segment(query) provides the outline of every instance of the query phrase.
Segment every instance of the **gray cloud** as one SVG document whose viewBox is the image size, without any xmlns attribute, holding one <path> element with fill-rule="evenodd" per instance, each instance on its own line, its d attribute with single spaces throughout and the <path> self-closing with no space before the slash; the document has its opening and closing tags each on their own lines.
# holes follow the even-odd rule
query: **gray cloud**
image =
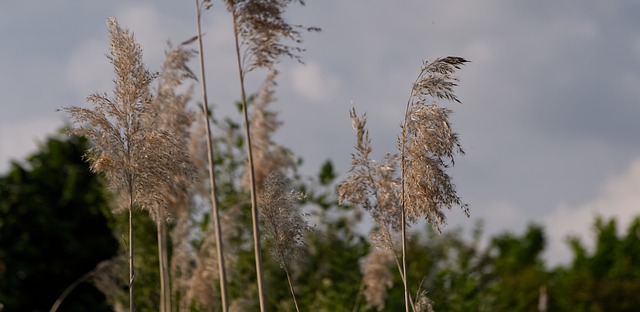
<svg viewBox="0 0 640 312">
<path fill-rule="evenodd" d="M 452 174 L 462 196 L 471 206 L 473 218 L 487 218 L 490 232 L 519 228 L 529 220 L 541 220 L 562 205 L 577 211 L 581 204 L 590 201 L 606 179 L 625 171 L 640 152 L 637 142 L 640 90 L 640 23 L 637 19 L 640 5 L 632 2 L 574 1 L 513 2 L 509 1 L 352 1 L 312 1 L 287 13 L 292 22 L 323 27 L 323 33 L 305 35 L 303 58 L 312 66 L 305 68 L 294 62 L 284 61 L 276 106 L 286 124 L 276 138 L 307 160 L 302 172 L 313 173 L 324 159 L 331 158 L 343 173 L 348 167 L 353 145 L 353 135 L 347 113 L 352 101 L 360 113 L 366 110 L 377 156 L 393 150 L 410 87 L 422 61 L 448 55 L 460 55 L 473 61 L 460 72 L 459 95 L 464 104 L 446 104 L 454 109 L 453 122 L 469 155 L 459 159 Z M 51 116 L 54 108 L 81 103 L 87 94 L 103 90 L 112 77 L 92 79 L 91 74 L 105 75 L 106 32 L 103 20 L 115 13 L 124 25 L 132 28 L 143 45 L 150 67 L 158 66 L 167 40 L 179 42 L 193 35 L 193 7 L 177 1 L 119 1 L 103 2 L 59 2 L 57 7 L 35 10 L 29 2 L 4 4 L 0 14 L 0 92 L 4 95 L 0 107 L 0 122 L 24 122 Z M 238 96 L 230 24 L 221 4 L 204 21 L 207 67 L 212 101 L 222 115 L 234 112 L 231 104 Z M 451 212 L 451 225 L 471 225 L 459 212 Z M 0 161 L 16 154 L 2 142 Z M 326 91 L 313 89 L 314 79 L 333 87 Z M 254 90 L 262 76 L 258 72 L 249 77 Z M 104 47 L 100 55 L 90 56 L 84 53 L 97 53 L 98 41 Z M 302 85 L 307 97 L 299 92 Z"/>
</svg>

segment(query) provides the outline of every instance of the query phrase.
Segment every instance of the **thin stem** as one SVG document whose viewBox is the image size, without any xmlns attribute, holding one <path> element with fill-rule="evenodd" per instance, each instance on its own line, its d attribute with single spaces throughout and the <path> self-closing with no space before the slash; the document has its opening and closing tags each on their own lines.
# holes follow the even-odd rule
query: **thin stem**
<svg viewBox="0 0 640 312">
<path fill-rule="evenodd" d="M 406 280 L 400 263 L 398 260 L 397 256 L 394 255 L 394 260 L 399 271 L 401 278 L 403 281 L 404 282 Z M 411 310 L 415 312 L 416 310 L 413 299 L 411 296 L 411 293 L 408 293 L 408 298 L 411 309 Z"/>
<path fill-rule="evenodd" d="M 250 127 L 244 82 L 244 72 L 242 64 L 239 39 L 239 31 L 237 23 L 237 15 L 233 13 L 233 18 L 235 45 L 240 84 L 242 109 L 244 119 L 245 137 L 250 173 L 250 186 L 251 200 L 252 226 L 254 242 L 254 249 L 258 290 L 259 294 L 260 312 L 266 312 L 266 298 L 264 292 L 263 272 L 262 263 L 261 247 L 259 225 L 258 206 L 257 201 L 255 179 L 255 172 L 252 149 L 250 131 Z"/>
<path fill-rule="evenodd" d="M 77 286 L 86 281 L 92 276 L 93 272 L 92 270 L 76 280 L 66 288 L 63 292 L 56 300 L 50 310 L 50 312 L 56 312 L 64 300 Z"/>
<path fill-rule="evenodd" d="M 409 312 L 409 295 L 407 277 L 407 248 L 406 225 L 406 220 L 405 177 L 405 168 L 406 164 L 405 155 L 406 125 L 406 115 L 405 117 L 405 122 L 402 128 L 401 157 L 401 225 L 402 265 L 401 272 L 404 291 L 405 308 L 406 312 Z M 408 107 L 409 103 L 407 106 L 407 113 L 408 111 Z"/>
<path fill-rule="evenodd" d="M 134 272 L 133 255 L 133 244 L 134 246 L 133 239 L 133 196 L 131 192 L 130 194 L 129 217 L 129 277 L 130 275 L 129 284 L 129 292 L 130 308 L 130 312 L 135 312 L 134 295 L 134 280 L 135 276 Z"/>
<path fill-rule="evenodd" d="M 159 260 L 160 278 L 161 293 L 160 310 L 162 312 L 171 312 L 171 303 L 170 280 L 168 269 L 167 241 L 166 236 L 166 225 L 164 222 L 164 217 L 160 211 L 160 222 L 157 223 L 158 251 Z"/>
<path fill-rule="evenodd" d="M 407 262 L 407 244 L 406 221 L 406 189 L 405 185 L 406 165 L 406 161 L 405 148 L 407 136 L 406 129 L 408 125 L 409 111 L 411 104 L 411 98 L 413 95 L 413 86 L 411 95 L 407 101 L 404 120 L 402 125 L 401 158 L 401 216 L 402 220 L 401 227 L 402 253 L 402 270 L 405 304 L 405 308 L 406 312 L 410 312 L 409 306 L 412 302 L 410 300 L 410 295 L 408 289 Z M 413 85 L 415 86 L 423 71 L 421 71 Z"/>
<path fill-rule="evenodd" d="M 402 265 L 399 261 L 397 256 L 394 251 L 393 256 L 393 258 L 400 275 L 401 278 L 403 282 L 403 284 L 406 283 L 405 272 Z M 411 293 L 408 293 L 408 301 L 411 307 L 411 310 L 415 312 L 416 311 L 413 300 L 411 296 Z M 394 248 L 392 241 L 391 243 L 392 247 L 391 250 L 395 250 L 395 246 Z"/>
<path fill-rule="evenodd" d="M 364 279 L 361 279 L 361 281 L 354 305 L 352 308 L 352 312 L 356 312 L 360 310 L 360 303 L 364 289 Z"/>
<path fill-rule="evenodd" d="M 166 282 L 165 295 L 166 304 L 165 305 L 167 311 L 170 312 L 172 311 L 171 296 L 171 280 L 169 270 L 168 250 L 167 241 L 168 243 L 167 234 L 167 224 L 162 222 L 162 235 L 163 239 L 162 246 L 162 257 L 164 264 L 163 268 Z"/>
<path fill-rule="evenodd" d="M 162 222 L 157 222 L 157 233 L 158 255 L 159 262 L 160 278 L 160 312 L 166 312 L 166 304 L 165 291 L 166 287 L 165 283 L 166 283 L 165 279 L 164 270 L 164 260 L 162 254 L 162 240 L 163 242 L 162 233 Z"/>
<path fill-rule="evenodd" d="M 133 219 L 134 197 L 134 190 L 135 176 L 132 168 L 131 167 L 131 154 L 132 156 L 131 147 L 131 138 L 132 138 L 130 126 L 130 122 L 126 122 L 125 124 L 126 142 L 127 140 L 126 149 L 127 152 L 126 157 L 127 165 L 129 169 L 127 173 L 127 181 L 129 200 L 129 241 L 129 290 L 130 312 L 135 312 L 134 289 L 134 281 L 135 277 L 134 268 L 134 257 L 133 253 L 134 249 L 133 234 Z M 128 107 L 127 105 L 123 105 L 124 109 Z M 126 116 L 131 116 L 127 114 Z"/>
<path fill-rule="evenodd" d="M 406 312 L 410 312 L 409 305 L 409 295 L 407 277 L 407 266 L 406 253 L 407 249 L 406 228 L 406 215 L 404 195 L 405 195 L 404 191 L 405 191 L 403 186 L 402 195 L 403 196 L 402 211 L 401 215 L 402 219 L 401 229 L 402 243 L 402 278 L 404 290 L 405 306 Z M 404 173 L 404 159 L 402 169 Z M 403 178 L 403 184 L 404 186 L 404 176 Z"/>
<path fill-rule="evenodd" d="M 286 266 L 286 264 L 283 268 L 286 274 L 290 290 L 294 303 L 295 307 L 297 312 L 300 312 L 296 297 L 293 287 L 292 281 L 288 270 Z"/>
<path fill-rule="evenodd" d="M 212 203 L 213 217 L 216 245 L 216 251 L 217 257 L 221 297 L 222 311 L 225 312 L 228 310 L 228 294 L 226 284 L 226 274 L 220 223 L 219 222 L 219 211 L 217 201 L 214 161 L 213 147 L 208 110 L 205 72 L 201 26 L 201 9 L 199 0 L 195 0 L 196 4 L 196 14 L 200 69 L 201 79 L 201 87 L 203 100 L 202 105 L 203 112 L 205 119 L 205 126 L 207 138 L 207 145 L 209 169 L 210 193 L 210 198 Z"/>
</svg>

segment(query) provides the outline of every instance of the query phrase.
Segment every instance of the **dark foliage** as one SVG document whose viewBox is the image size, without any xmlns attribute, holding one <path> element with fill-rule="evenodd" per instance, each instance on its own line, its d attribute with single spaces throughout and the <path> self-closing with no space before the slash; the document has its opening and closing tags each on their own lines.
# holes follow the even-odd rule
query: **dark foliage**
<svg viewBox="0 0 640 312">
<path fill-rule="evenodd" d="M 48 311 L 56 299 L 66 287 L 91 270 L 101 261 L 113 257 L 119 245 L 113 237 L 107 221 L 108 210 L 103 186 L 100 180 L 90 172 L 82 157 L 88 146 L 85 140 L 75 137 L 65 140 L 50 138 L 42 145 L 39 151 L 27 158 L 25 164 L 13 163 L 7 174 L 0 177 L 0 299 L 5 311 Z M 60 308 L 65 311 L 110 311 L 102 294 L 90 284 L 84 282 L 67 298 Z"/>
</svg>

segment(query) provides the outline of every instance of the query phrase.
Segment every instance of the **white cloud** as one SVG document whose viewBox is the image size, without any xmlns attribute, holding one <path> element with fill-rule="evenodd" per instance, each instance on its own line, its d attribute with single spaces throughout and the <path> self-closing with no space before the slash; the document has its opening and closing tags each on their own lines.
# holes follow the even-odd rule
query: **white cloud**
<svg viewBox="0 0 640 312">
<path fill-rule="evenodd" d="M 337 79 L 324 72 L 318 63 L 310 62 L 303 66 L 295 66 L 291 72 L 291 77 L 294 90 L 308 99 L 312 101 L 320 101 L 328 99 L 337 91 L 339 84 Z"/>
<path fill-rule="evenodd" d="M 564 205 L 560 206 L 554 211 L 541 219 L 545 225 L 549 243 L 546 254 L 550 264 L 564 263 L 571 260 L 571 253 L 565 242 L 568 235 L 578 236 L 587 248 L 592 248 L 594 239 L 593 230 L 593 223 L 597 215 L 606 219 L 615 218 L 620 232 L 626 230 L 634 216 L 640 214 L 640 158 L 637 158 L 631 165 L 626 172 L 611 178 L 603 184 L 595 197 L 591 200 L 575 207 Z"/>
<path fill-rule="evenodd" d="M 0 124 L 0 172 L 5 172 L 8 168 L 11 160 L 21 160 L 30 153 L 36 150 L 38 143 L 43 142 L 46 137 L 52 134 L 55 130 L 61 126 L 61 122 L 57 119 L 47 118 L 41 118 L 37 119 L 30 119 L 26 121 L 11 122 L 7 122 Z"/>
</svg>

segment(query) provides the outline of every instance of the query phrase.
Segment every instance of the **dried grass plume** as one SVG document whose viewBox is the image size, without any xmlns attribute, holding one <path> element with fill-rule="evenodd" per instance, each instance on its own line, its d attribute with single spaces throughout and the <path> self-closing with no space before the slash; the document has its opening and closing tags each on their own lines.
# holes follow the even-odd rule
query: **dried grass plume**
<svg viewBox="0 0 640 312">
<path fill-rule="evenodd" d="M 391 251 L 373 250 L 366 258 L 364 262 L 363 269 L 364 296 L 367 301 L 367 309 L 374 308 L 378 311 L 382 311 L 384 309 L 388 291 L 393 285 L 393 277 L 389 266 L 393 263 L 395 257 Z"/>
<path fill-rule="evenodd" d="M 350 112 L 353 127 L 356 133 L 356 153 L 352 155 L 352 164 L 347 178 L 338 185 L 339 202 L 360 206 L 369 212 L 378 225 L 385 227 L 389 227 L 396 231 L 400 230 L 401 220 L 400 191 L 401 180 L 398 173 L 399 157 L 393 154 L 386 154 L 381 162 L 370 159 L 372 148 L 371 142 L 366 125 L 366 115 L 359 117 L 354 108 Z"/>
<path fill-rule="evenodd" d="M 182 138 L 173 131 L 161 128 L 159 117 L 167 115 L 159 113 L 156 105 L 152 104 L 155 100 L 150 90 L 150 84 L 156 77 L 143 64 L 141 47 L 135 42 L 134 37 L 129 31 L 120 27 L 115 18 L 109 18 L 108 27 L 110 42 L 110 54 L 108 58 L 113 65 L 116 74 L 114 90 L 110 97 L 105 93 L 95 93 L 86 98 L 94 107 L 84 108 L 73 106 L 62 109 L 69 114 L 74 126 L 67 132 L 85 137 L 93 144 L 87 155 L 92 171 L 105 174 L 111 187 L 119 196 L 119 204 L 115 211 L 127 209 L 129 205 L 137 206 L 148 210 L 156 218 L 158 209 L 164 209 L 168 203 L 167 187 L 177 192 L 185 186 L 175 182 L 175 177 L 190 177 L 193 172 L 193 167 L 183 147 Z"/>
<path fill-rule="evenodd" d="M 252 127 L 251 138 L 253 153 L 255 181 L 259 193 L 268 175 L 275 171 L 285 173 L 289 170 L 293 169 L 295 165 L 292 152 L 287 148 L 273 141 L 272 137 L 278 129 L 282 126 L 283 122 L 278 119 L 278 114 L 269 108 L 270 104 L 275 101 L 274 92 L 276 85 L 276 80 L 278 73 L 276 70 L 272 70 L 265 80 L 259 91 L 251 103 L 250 122 Z M 243 178 L 243 185 L 249 189 L 249 176 L 250 172 L 249 163 L 246 163 Z"/>
<path fill-rule="evenodd" d="M 452 74 L 468 61 L 459 57 L 445 57 L 424 64 L 413 86 L 411 96 L 407 104 L 407 109 L 402 130 L 402 135 L 398 143 L 401 154 L 403 181 L 404 205 L 408 222 L 413 222 L 422 217 L 438 231 L 447 222 L 442 208 L 449 209 L 454 206 L 460 206 L 465 214 L 469 216 L 468 205 L 462 202 L 446 169 L 454 165 L 454 154 L 465 154 L 460 144 L 458 134 L 454 132 L 449 121 L 451 110 L 437 105 L 435 100 L 448 100 L 460 103 L 452 89 L 457 85 L 457 78 Z"/>
<path fill-rule="evenodd" d="M 281 56 L 289 57 L 300 61 L 300 53 L 304 50 L 298 46 L 302 41 L 301 31 L 320 31 L 319 27 L 304 27 L 288 23 L 283 16 L 284 12 L 289 4 L 297 2 L 304 6 L 304 1 L 298 0 L 273 0 L 269 1 L 257 0 L 225 0 L 227 8 L 234 18 L 234 29 L 236 33 L 242 40 L 240 44 L 243 48 L 242 58 L 243 72 L 246 73 L 256 68 L 264 68 L 271 69 Z M 293 44 L 287 44 L 287 40 Z"/>
<path fill-rule="evenodd" d="M 283 267 L 299 254 L 299 249 L 303 244 L 304 234 L 311 229 L 298 211 L 296 205 L 302 200 L 303 195 L 290 189 L 290 180 L 277 171 L 269 175 L 265 181 L 263 189 L 259 194 L 258 200 L 261 217 L 263 223 L 264 235 L 273 241 L 272 253 L 277 262 Z"/>
</svg>

